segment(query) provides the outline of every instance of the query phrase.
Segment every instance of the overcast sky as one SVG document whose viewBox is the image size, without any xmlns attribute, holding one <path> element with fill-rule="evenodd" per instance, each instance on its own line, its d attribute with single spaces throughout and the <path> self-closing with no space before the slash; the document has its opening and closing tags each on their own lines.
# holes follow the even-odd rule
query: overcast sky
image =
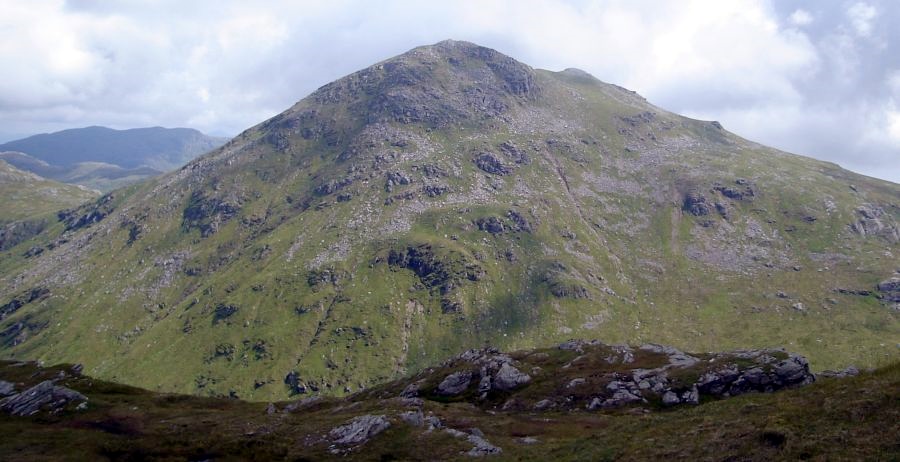
<svg viewBox="0 0 900 462">
<path fill-rule="evenodd" d="M 533 66 L 553 70 L 577 66 L 601 79 L 636 91 L 660 107 L 689 116 L 722 122 L 726 128 L 747 138 L 793 152 L 835 162 L 858 172 L 900 183 L 900 4 L 897 0 L 737 1 L 716 0 L 504 1 L 236 1 L 214 0 L 82 1 L 0 0 L 0 63 L 0 141 L 67 128 L 96 125 L 126 128 L 157 125 L 194 127 L 211 134 L 232 135 L 282 111 L 323 84 L 411 48 L 449 38 L 472 41 L 496 49 Z"/>
</svg>

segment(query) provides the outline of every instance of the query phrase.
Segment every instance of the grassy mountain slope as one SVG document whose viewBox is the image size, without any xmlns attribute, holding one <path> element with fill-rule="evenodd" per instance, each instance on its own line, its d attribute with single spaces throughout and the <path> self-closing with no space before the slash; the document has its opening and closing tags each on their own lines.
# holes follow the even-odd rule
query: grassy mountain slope
<svg viewBox="0 0 900 462">
<path fill-rule="evenodd" d="M 41 134 L 0 144 L 0 151 L 19 151 L 53 165 L 69 167 L 82 162 L 101 162 L 118 165 L 124 168 L 132 168 L 145 166 L 161 170 L 170 170 L 179 167 L 196 156 L 222 145 L 226 139 L 208 136 L 194 129 L 153 127 L 118 130 L 96 126 L 82 128 L 72 129 L 46 134 Z"/>
<path fill-rule="evenodd" d="M 0 455 L 6 460 L 338 460 L 472 460 L 466 454 L 474 445 L 464 436 L 454 436 L 453 431 L 467 434 L 482 430 L 483 438 L 503 452 L 489 456 L 489 460 L 705 460 L 894 460 L 900 452 L 897 441 L 900 385 L 900 368 L 896 364 L 850 378 L 822 379 L 809 386 L 770 394 L 756 393 L 664 409 L 649 404 L 604 411 L 555 411 L 485 410 L 471 402 L 430 399 L 397 399 L 395 393 L 403 384 L 393 384 L 347 398 L 274 404 L 268 412 L 266 404 L 229 399 L 160 394 L 74 374 L 66 365 L 38 369 L 35 365 L 0 361 L 0 380 L 12 381 L 20 391 L 45 379 L 76 390 L 89 398 L 85 409 L 76 409 L 76 402 L 55 414 L 43 412 L 31 417 L 16 417 L 0 412 Z M 391 427 L 356 444 L 333 444 L 330 430 L 366 414 L 385 416 Z M 549 350 L 515 354 L 526 358 L 559 353 Z M 428 430 L 424 417 L 440 422 L 441 428 Z M 377 396 L 386 389 L 392 392 L 388 398 Z M 546 368 L 543 374 L 550 377 L 556 369 Z M 524 390 L 540 386 L 539 380 Z"/>
<path fill-rule="evenodd" d="M 0 226 L 11 222 L 48 214 L 67 208 L 74 207 L 97 197 L 99 193 L 80 187 L 61 183 L 43 178 L 32 173 L 20 170 L 0 159 Z"/>
<path fill-rule="evenodd" d="M 512 350 L 574 337 L 597 337 L 609 342 L 659 342 L 697 351 L 783 345 L 808 356 L 817 367 L 874 366 L 898 359 L 900 312 L 875 286 L 898 271 L 900 186 L 844 171 L 835 165 L 777 151 L 739 138 L 715 123 L 688 119 L 653 106 L 636 94 L 572 69 L 561 72 L 538 71 L 494 51 L 463 42 L 444 42 L 416 49 L 326 85 L 281 114 L 239 135 L 221 148 L 160 179 L 116 191 L 72 213 L 41 234 L 0 256 L 0 303 L 28 297 L 36 288 L 44 295 L 6 314 L 0 325 L 0 351 L 7 357 L 84 362 L 90 374 L 162 390 L 261 399 L 281 398 L 298 391 L 343 394 L 382 382 L 473 346 L 492 344 Z M 27 257 L 22 249 L 44 247 L 42 255 Z M 284 383 L 292 371 L 295 385 Z"/>
</svg>

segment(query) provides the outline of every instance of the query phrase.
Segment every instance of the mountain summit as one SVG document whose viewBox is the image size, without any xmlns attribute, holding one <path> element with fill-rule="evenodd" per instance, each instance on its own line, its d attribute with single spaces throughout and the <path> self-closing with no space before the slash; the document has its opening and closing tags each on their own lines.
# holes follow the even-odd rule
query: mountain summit
<svg viewBox="0 0 900 462">
<path fill-rule="evenodd" d="M 814 368 L 878 365 L 898 356 L 900 284 L 896 284 L 900 188 L 829 164 L 773 150 L 731 134 L 716 122 L 692 120 L 655 107 L 636 94 L 572 68 L 561 72 L 536 70 L 498 52 L 466 42 L 448 41 L 415 49 L 325 85 L 278 116 L 249 129 L 220 148 L 159 179 L 108 194 L 91 204 L 59 214 L 59 222 L 0 255 L 0 349 L 8 357 L 83 362 L 91 375 L 173 391 L 267 399 L 307 393 L 343 394 L 382 382 L 471 348 L 490 344 L 507 349 L 543 345 L 574 337 L 600 338 L 609 343 L 663 342 L 692 351 L 783 346 L 808 356 Z"/>
</svg>

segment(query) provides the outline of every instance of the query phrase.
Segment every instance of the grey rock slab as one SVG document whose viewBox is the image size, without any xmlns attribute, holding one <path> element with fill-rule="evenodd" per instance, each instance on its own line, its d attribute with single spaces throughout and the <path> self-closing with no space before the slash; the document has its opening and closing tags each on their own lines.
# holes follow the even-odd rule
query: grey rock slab
<svg viewBox="0 0 900 462">
<path fill-rule="evenodd" d="M 0 409 L 13 415 L 20 416 L 26 416 L 35 414 L 41 410 L 46 409 L 53 413 L 57 412 L 62 409 L 69 403 L 75 401 L 86 401 L 87 399 L 84 395 L 65 387 L 55 385 L 53 381 L 47 380 L 20 393 L 9 396 L 0 400 Z"/>
<path fill-rule="evenodd" d="M 370 439 L 380 433 L 389 428 L 391 424 L 384 415 L 363 415 L 356 418 L 344 425 L 334 428 L 329 433 L 334 443 L 339 444 L 349 445 L 365 443 Z"/>
</svg>

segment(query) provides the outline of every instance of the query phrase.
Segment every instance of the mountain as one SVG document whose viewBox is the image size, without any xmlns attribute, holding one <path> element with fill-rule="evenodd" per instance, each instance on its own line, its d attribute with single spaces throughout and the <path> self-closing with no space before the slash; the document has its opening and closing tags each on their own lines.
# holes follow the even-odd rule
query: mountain
<svg viewBox="0 0 900 462">
<path fill-rule="evenodd" d="M 60 210 L 77 206 L 96 198 L 100 194 L 85 188 L 61 183 L 43 178 L 35 174 L 20 170 L 0 159 L 0 221 L 0 226 L 16 221 L 48 214 Z M 0 230 L 0 237 L 4 234 Z"/>
<path fill-rule="evenodd" d="M 465 42 L 449 41 L 414 49 L 322 87 L 281 114 L 251 128 L 214 151 L 165 176 L 109 193 L 91 204 L 60 214 L 52 227 L 0 255 L 0 352 L 6 357 L 82 363 L 89 374 L 158 390 L 264 400 L 299 394 L 346 394 L 414 372 L 469 348 L 491 345 L 509 350 L 550 344 L 574 337 L 599 338 L 608 343 L 666 343 L 692 352 L 782 346 L 807 356 L 814 368 L 873 367 L 897 360 L 900 340 L 899 185 L 851 173 L 833 164 L 785 153 L 742 139 L 715 122 L 692 120 L 653 106 L 637 94 L 574 69 L 557 72 L 534 69 L 496 51 Z"/>
<path fill-rule="evenodd" d="M 306 398 L 289 402 L 251 403 L 231 398 L 205 398 L 157 393 L 83 376 L 79 365 L 42 367 L 34 363 L 0 361 L 0 433 L 0 456 L 5 460 L 200 460 L 463 460 L 486 455 L 490 460 L 619 461 L 646 460 L 893 460 L 900 451 L 896 440 L 900 370 L 897 364 L 874 371 L 818 377 L 814 384 L 801 385 L 811 377 L 799 358 L 782 351 L 750 351 L 694 356 L 654 344 L 630 350 L 591 342 L 567 342 L 559 347 L 503 353 L 495 350 L 472 350 L 419 374 L 340 399 Z M 653 391 L 663 384 L 689 384 L 694 379 L 701 384 L 684 388 L 691 403 L 676 403 L 671 392 Z M 770 393 L 785 386 L 785 380 L 795 380 L 792 389 Z M 739 393 L 744 387 L 764 392 Z M 465 385 L 457 378 L 470 376 Z M 449 395 L 451 383 L 457 391 Z"/>
<path fill-rule="evenodd" d="M 171 170 L 179 167 L 195 157 L 223 145 L 226 139 L 207 136 L 197 130 L 186 128 L 168 128 L 156 127 L 119 130 L 97 126 L 91 126 L 32 136 L 22 139 L 0 144 L 0 151 L 18 151 L 50 164 L 62 167 L 70 167 L 82 162 L 99 162 L 118 165 L 124 168 L 148 167 L 163 171 Z"/>
</svg>

